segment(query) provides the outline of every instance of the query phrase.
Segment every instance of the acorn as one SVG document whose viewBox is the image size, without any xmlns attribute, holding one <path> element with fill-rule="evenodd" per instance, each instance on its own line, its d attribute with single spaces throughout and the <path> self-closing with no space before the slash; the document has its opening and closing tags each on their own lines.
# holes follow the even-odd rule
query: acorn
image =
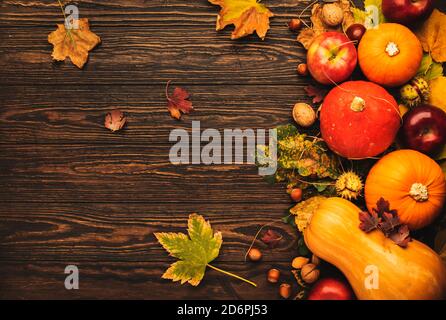
<svg viewBox="0 0 446 320">
<path fill-rule="evenodd" d="M 415 77 L 417 78 L 412 79 L 409 83 L 403 86 L 400 91 L 401 98 L 404 104 L 411 108 L 419 106 L 420 104 L 429 100 L 430 92 L 430 88 L 428 82 L 424 79 L 420 77 Z"/>
</svg>

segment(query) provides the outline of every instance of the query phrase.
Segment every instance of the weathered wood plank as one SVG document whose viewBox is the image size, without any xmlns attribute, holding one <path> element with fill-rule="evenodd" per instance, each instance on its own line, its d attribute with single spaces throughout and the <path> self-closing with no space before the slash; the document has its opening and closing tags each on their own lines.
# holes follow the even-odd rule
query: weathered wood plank
<svg viewBox="0 0 446 320">
<path fill-rule="evenodd" d="M 257 288 L 238 280 L 229 277 L 212 270 L 208 270 L 201 284 L 197 287 L 193 287 L 187 284 L 182 285 L 161 279 L 162 274 L 169 264 L 156 262 L 135 263 L 105 262 L 98 261 L 89 263 L 72 260 L 65 263 L 55 262 L 1 262 L 0 267 L 1 278 L 0 283 L 0 299 L 167 299 L 191 300 L 196 299 L 239 299 L 262 300 L 279 298 L 278 293 L 278 285 L 269 284 L 266 280 L 267 270 L 272 267 L 278 268 L 283 271 L 281 279 L 293 285 L 295 290 L 298 290 L 291 275 L 289 263 L 262 263 L 258 264 L 246 263 L 222 263 L 216 260 L 214 265 L 245 277 L 257 283 Z M 74 264 L 78 266 L 80 275 L 79 290 L 66 290 L 64 286 L 65 277 L 64 270 L 68 264 Z"/>
<path fill-rule="evenodd" d="M 200 121 L 202 129 L 213 128 L 220 130 L 224 128 L 232 129 L 241 128 L 270 128 L 291 121 L 291 107 L 298 101 L 310 102 L 303 89 L 298 86 L 229 86 L 225 85 L 211 86 L 190 86 L 186 84 L 185 88 L 190 92 L 195 110 L 180 121 L 173 120 L 168 113 L 164 85 L 158 86 L 55 86 L 29 87 L 17 86 L 0 89 L 0 143 L 20 143 L 43 144 L 50 143 L 103 144 L 107 143 L 126 144 L 167 144 L 170 130 L 181 128 L 190 131 L 192 121 Z M 128 120 L 126 128 L 119 133 L 113 134 L 103 126 L 105 114 L 112 109 L 120 109 L 126 113 Z M 172 83 L 172 91 L 176 84 Z"/>
<path fill-rule="evenodd" d="M 188 215 L 195 211 L 210 220 L 214 229 L 222 232 L 224 241 L 220 255 L 220 261 L 243 262 L 245 254 L 260 227 L 273 223 L 265 229 L 272 228 L 284 237 L 273 251 L 259 240 L 254 244 L 264 252 L 263 261 L 290 261 L 297 253 L 296 237 L 297 233 L 294 227 L 282 223 L 281 219 L 285 214 L 286 204 L 234 204 L 230 206 L 223 204 L 210 204 L 204 200 L 199 204 L 163 204 L 97 203 L 93 204 L 81 203 L 2 203 L 2 209 L 0 213 L 0 260 L 65 261 L 69 260 L 86 261 L 139 261 L 143 262 L 170 261 L 168 255 L 155 239 L 153 232 L 186 232 Z"/>
<path fill-rule="evenodd" d="M 219 33 L 215 31 L 215 21 L 218 8 L 203 0 L 193 5 L 185 4 L 182 0 L 168 1 L 159 0 L 155 1 L 103 1 L 99 2 L 85 1 L 77 2 L 83 16 L 90 18 L 93 31 L 102 37 L 102 45 L 90 55 L 90 61 L 81 72 L 69 62 L 62 64 L 52 63 L 51 52 L 52 48 L 47 42 L 47 36 L 61 20 L 60 9 L 55 1 L 3 1 L 0 16 L 0 68 L 2 72 L 0 84 L 58 85 L 63 84 L 104 84 L 117 83 L 160 84 L 172 79 L 182 82 L 208 84 L 238 84 L 242 83 L 257 84 L 289 84 L 302 83 L 302 79 L 298 79 L 295 70 L 296 64 L 304 58 L 304 51 L 295 40 L 295 36 L 287 28 L 286 23 L 289 18 L 296 15 L 305 4 L 297 0 L 289 1 L 272 8 L 278 16 L 272 20 L 272 27 L 266 40 L 262 41 L 255 36 L 236 41 L 229 40 L 230 29 Z"/>
<path fill-rule="evenodd" d="M 169 162 L 169 146 L 131 146 L 113 145 L 93 146 L 63 145 L 19 146 L 3 145 L 0 157 L 0 201 L 36 201 L 109 202 L 159 202 L 166 203 L 201 202 L 205 201 L 226 203 L 241 202 L 256 202 L 261 198 L 263 203 L 288 203 L 289 199 L 280 185 L 271 186 L 265 183 L 254 165 L 241 164 L 225 165 L 174 165 Z"/>
</svg>

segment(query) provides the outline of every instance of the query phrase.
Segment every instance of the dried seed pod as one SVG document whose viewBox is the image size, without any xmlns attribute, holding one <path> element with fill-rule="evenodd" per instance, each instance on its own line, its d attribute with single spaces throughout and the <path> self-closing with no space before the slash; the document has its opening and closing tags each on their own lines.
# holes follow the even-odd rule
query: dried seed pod
<svg viewBox="0 0 446 320">
<path fill-rule="evenodd" d="M 119 110 L 114 110 L 108 113 L 107 113 L 105 118 L 104 125 L 105 127 L 113 132 L 114 132 L 118 131 L 122 129 L 126 122 L 126 117 L 125 117 L 123 112 Z"/>
</svg>

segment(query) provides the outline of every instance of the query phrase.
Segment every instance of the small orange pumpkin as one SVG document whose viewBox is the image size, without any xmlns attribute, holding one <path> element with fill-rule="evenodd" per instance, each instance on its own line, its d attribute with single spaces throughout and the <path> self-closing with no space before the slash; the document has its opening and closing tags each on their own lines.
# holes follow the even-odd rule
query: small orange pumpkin
<svg viewBox="0 0 446 320">
<path fill-rule="evenodd" d="M 396 87 L 404 84 L 414 77 L 419 69 L 421 63 L 423 52 L 421 43 L 412 31 L 403 25 L 391 23 L 380 24 L 377 29 L 371 29 L 366 32 L 360 42 L 358 49 L 358 57 L 360 66 L 365 76 L 371 81 L 389 87 Z"/>
<path fill-rule="evenodd" d="M 371 170 L 366 180 L 364 196 L 368 210 L 371 211 L 375 207 L 377 202 L 381 197 L 390 203 L 391 209 L 396 209 L 401 222 L 408 225 L 411 230 L 419 229 L 428 225 L 436 218 L 441 211 L 445 202 L 446 190 L 445 176 L 440 166 L 433 160 L 427 156 L 417 151 L 411 150 L 399 150 L 390 153 L 385 156 L 376 163 Z"/>
</svg>

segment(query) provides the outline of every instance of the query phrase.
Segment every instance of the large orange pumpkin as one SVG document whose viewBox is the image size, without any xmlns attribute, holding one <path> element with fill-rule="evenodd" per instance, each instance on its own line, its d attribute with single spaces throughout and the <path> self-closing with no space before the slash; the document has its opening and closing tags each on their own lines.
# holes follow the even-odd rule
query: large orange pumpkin
<svg viewBox="0 0 446 320">
<path fill-rule="evenodd" d="M 414 77 L 419 69 L 421 63 L 423 52 L 422 47 L 420 42 L 413 32 L 405 26 L 393 23 L 380 24 L 377 29 L 371 29 L 367 31 L 361 40 L 358 49 L 358 57 L 360 66 L 365 76 L 370 80 L 381 85 L 391 87 L 399 86 L 404 84 Z"/>
<path fill-rule="evenodd" d="M 396 209 L 399 217 L 402 223 L 408 224 L 409 228 L 413 230 L 419 229 L 428 225 L 436 218 L 441 211 L 445 202 L 446 190 L 446 185 L 444 173 L 438 164 L 433 160 L 427 156 L 417 151 L 411 150 L 399 150 L 388 154 L 378 161 L 371 170 L 366 180 L 365 189 L 365 198 L 367 207 L 370 212 L 375 207 L 377 202 L 381 197 L 390 202 L 391 209 Z"/>
</svg>

